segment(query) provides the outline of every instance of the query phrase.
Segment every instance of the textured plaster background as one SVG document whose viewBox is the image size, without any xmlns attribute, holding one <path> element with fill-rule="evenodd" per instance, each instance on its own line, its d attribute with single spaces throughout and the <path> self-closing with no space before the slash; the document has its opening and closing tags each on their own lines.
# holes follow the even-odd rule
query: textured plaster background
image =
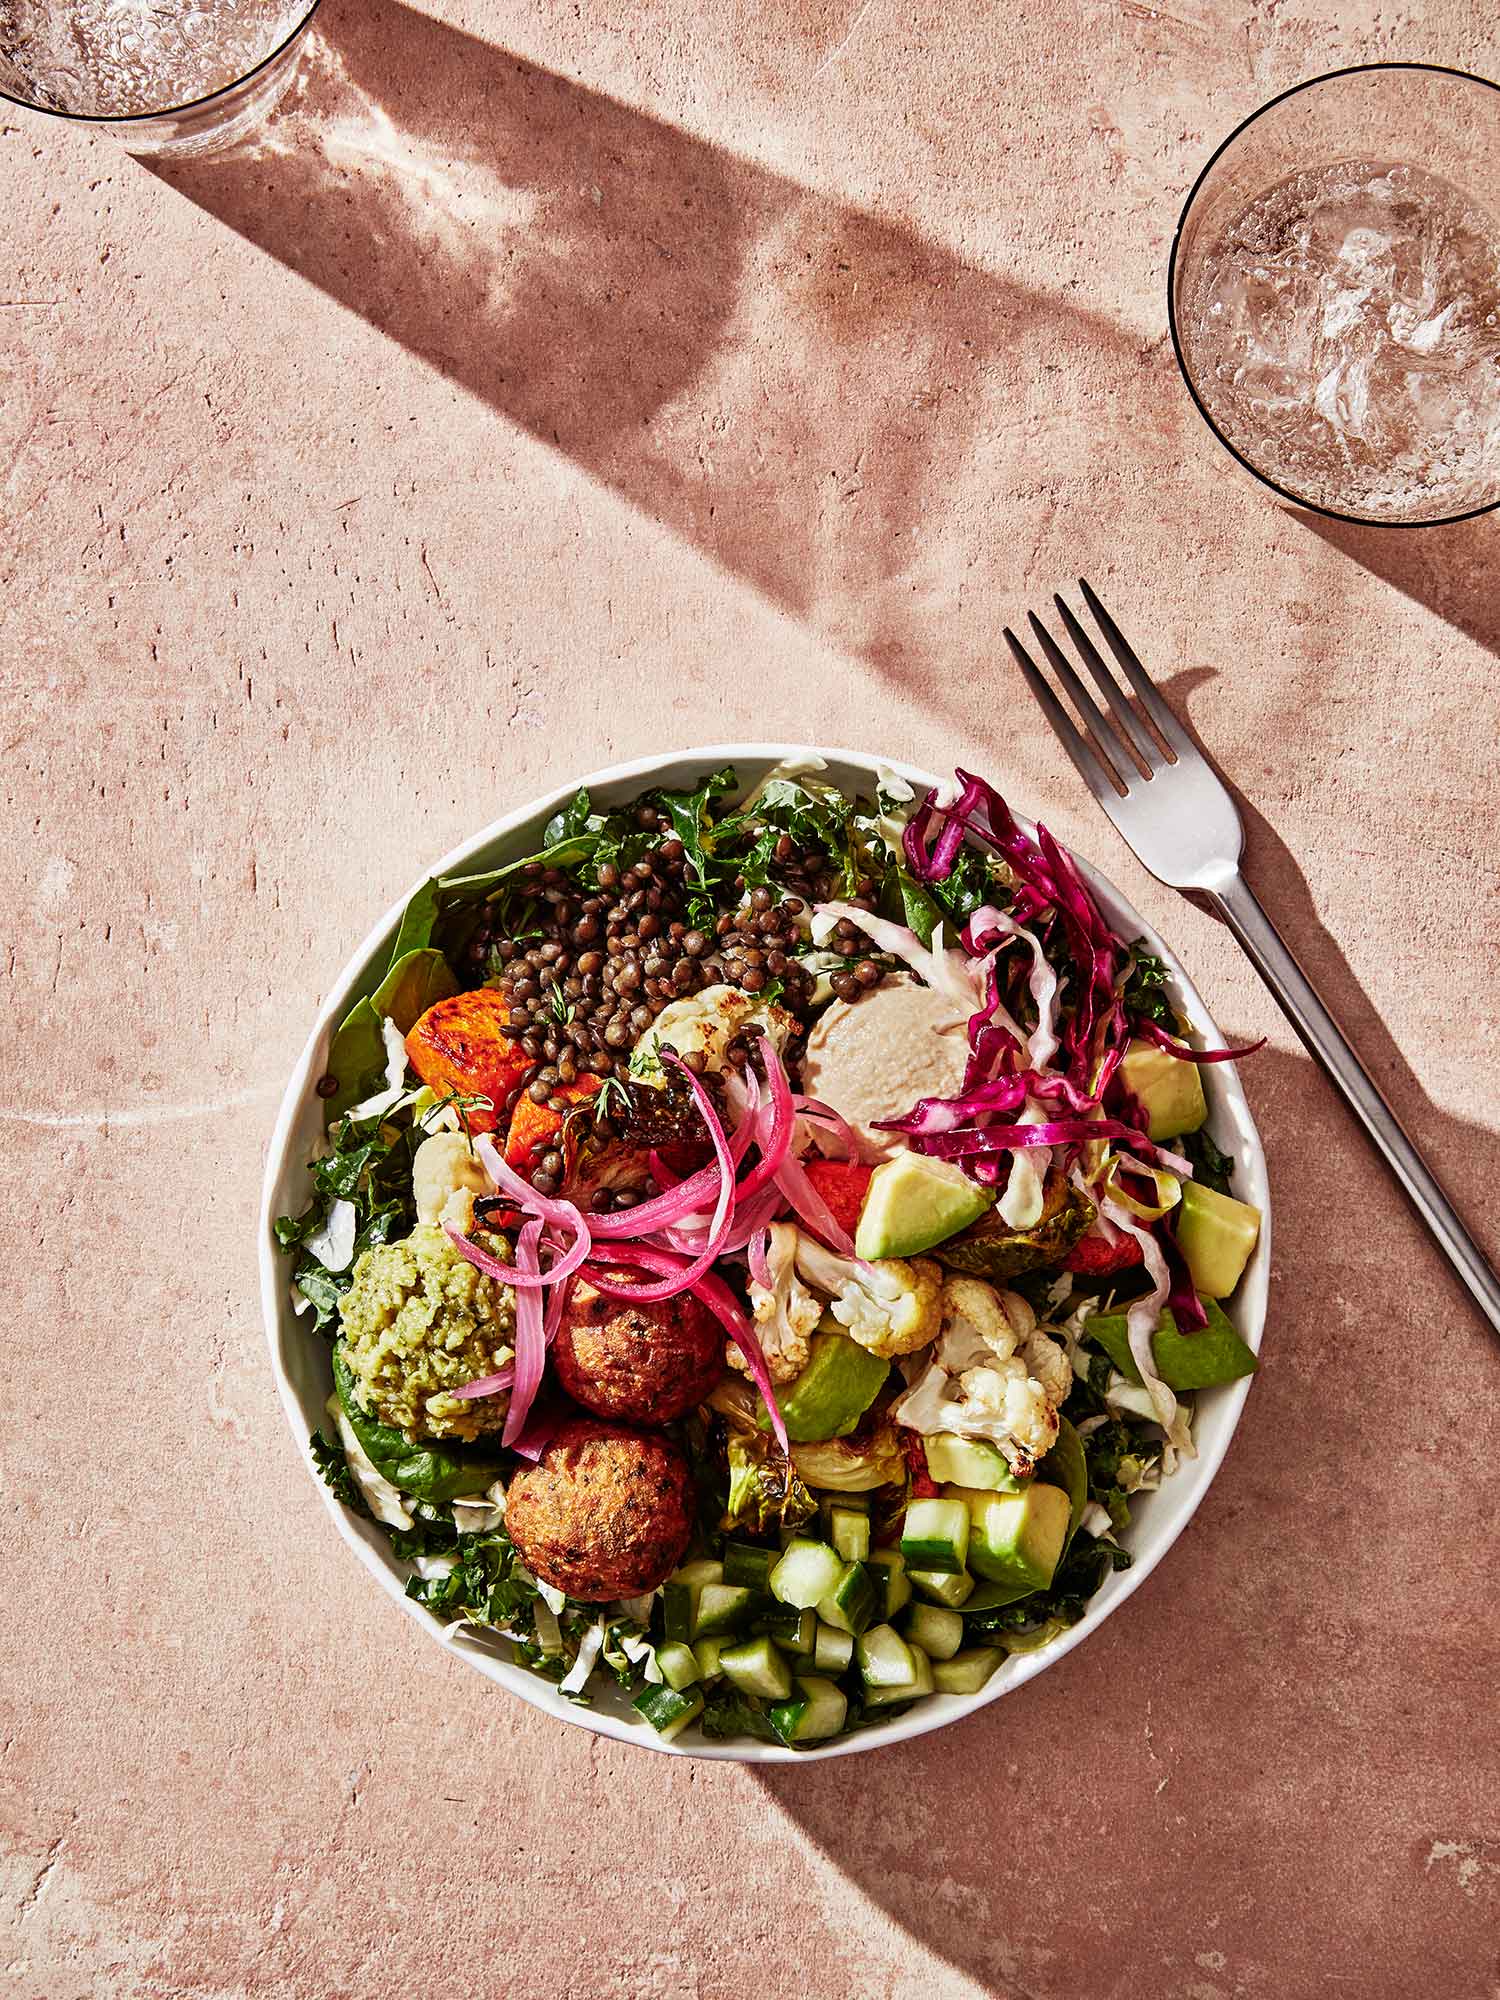
<svg viewBox="0 0 1500 2000">
<path fill-rule="evenodd" d="M 1135 868 L 1089 805 L 999 652 L 998 627 L 1081 571 L 1099 585 L 1248 797 L 1255 880 L 1490 1241 L 1500 1166 L 1500 861 L 1494 520 L 1409 535 L 1324 529 L 1279 508 L 1216 450 L 1180 390 L 1164 328 L 1163 268 L 1181 198 L 1217 139 L 1277 88 L 1338 63 L 1401 55 L 1494 69 L 1493 12 L 1482 0 L 1098 0 L 1040 7 L 777 0 L 751 7 L 327 0 L 304 94 L 249 154 L 165 176 L 17 112 L 0 123 L 5 1080 L 4 1568 L 1 1989 L 21 2000 L 638 1995 L 1238 2000 L 1500 1994 L 1494 1546 L 1499 1355 L 1224 934 Z M 272 1394 L 254 1293 L 256 1183 L 280 1082 L 349 946 L 429 856 L 543 786 L 609 759 L 716 737 L 799 734 L 980 766 L 1102 863 L 1179 944 L 1227 1029 L 1273 1039 L 1245 1076 L 1272 1158 L 1277 1258 L 1264 1370 L 1215 1491 L 1162 1571 L 1096 1638 L 1012 1700 L 909 1750 L 772 1775 L 667 1761 L 550 1726 L 445 1656 L 385 1602 L 333 1538 Z"/>
</svg>

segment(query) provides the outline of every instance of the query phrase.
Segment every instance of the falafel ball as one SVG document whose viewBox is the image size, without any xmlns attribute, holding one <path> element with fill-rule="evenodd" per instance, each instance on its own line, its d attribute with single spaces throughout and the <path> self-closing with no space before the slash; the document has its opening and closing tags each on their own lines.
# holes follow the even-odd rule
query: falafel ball
<svg viewBox="0 0 1500 2000">
<path fill-rule="evenodd" d="M 603 1602 L 655 1590 L 677 1566 L 689 1541 L 694 1514 L 693 1485 L 687 1458 L 669 1437 L 587 1418 L 569 1420 L 557 1431 L 536 1465 L 524 1468 L 510 1481 L 506 1498 L 506 1530 L 527 1568 L 542 1581 L 582 1602 Z"/>
<path fill-rule="evenodd" d="M 553 1364 L 558 1380 L 575 1402 L 599 1416 L 658 1426 L 679 1417 L 703 1401 L 724 1375 L 723 1334 L 713 1314 L 691 1293 L 639 1304 L 602 1295 L 585 1281 L 576 1281 L 554 1341 Z M 630 1274 L 610 1272 L 606 1275 L 630 1283 Z"/>
</svg>

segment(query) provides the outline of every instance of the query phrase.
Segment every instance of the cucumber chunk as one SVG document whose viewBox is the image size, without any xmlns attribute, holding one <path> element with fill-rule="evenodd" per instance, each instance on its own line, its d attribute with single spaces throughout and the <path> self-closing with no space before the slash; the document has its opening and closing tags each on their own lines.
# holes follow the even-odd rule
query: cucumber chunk
<svg viewBox="0 0 1500 2000">
<path fill-rule="evenodd" d="M 965 1604 L 975 1589 L 973 1577 L 966 1571 L 955 1574 L 914 1570 L 907 1572 L 912 1582 L 923 1595 L 941 1605 L 956 1608 Z"/>
<path fill-rule="evenodd" d="M 871 1627 L 857 1639 L 854 1656 L 867 1688 L 907 1683 L 913 1678 L 916 1668 L 911 1647 L 889 1624 Z"/>
<path fill-rule="evenodd" d="M 901 1540 L 901 1554 L 910 1568 L 957 1574 L 964 1569 L 968 1555 L 970 1532 L 970 1512 L 961 1500 L 940 1497 L 913 1500 L 908 1507 Z"/>
<path fill-rule="evenodd" d="M 703 1586 L 699 1594 L 691 1635 L 692 1640 L 737 1632 L 746 1625 L 760 1601 L 755 1592 L 743 1587 L 719 1583 L 710 1583 Z"/>
<path fill-rule="evenodd" d="M 899 1550 L 877 1549 L 872 1553 L 867 1565 L 876 1581 L 883 1589 L 883 1597 L 877 1607 L 878 1615 L 888 1622 L 911 1601 L 912 1587 L 908 1577 L 904 1558 Z"/>
<path fill-rule="evenodd" d="M 700 1692 L 681 1692 L 664 1685 L 645 1688 L 634 1700 L 633 1706 L 650 1724 L 663 1741 L 671 1741 L 702 1713 L 703 1699 Z"/>
<path fill-rule="evenodd" d="M 782 1648 L 793 1655 L 810 1656 L 813 1650 L 818 1621 L 813 1609 L 798 1609 L 789 1606 L 773 1605 L 752 1620 L 752 1632 L 772 1637 Z"/>
<path fill-rule="evenodd" d="M 905 1633 L 909 1641 L 923 1650 L 935 1662 L 945 1662 L 955 1656 L 963 1646 L 964 1630 L 963 1620 L 958 1611 L 932 1604 L 916 1604 L 908 1612 L 905 1624 Z"/>
<path fill-rule="evenodd" d="M 830 1538 L 834 1549 L 845 1562 L 864 1562 L 869 1555 L 871 1546 L 871 1527 L 868 1512 L 836 1503 L 829 1511 Z"/>
<path fill-rule="evenodd" d="M 861 1634 L 876 1616 L 879 1609 L 879 1595 L 872 1571 L 856 1561 L 843 1566 L 832 1591 L 817 1603 L 817 1615 L 824 1623 L 853 1635 Z"/>
<path fill-rule="evenodd" d="M 787 1702 L 775 1705 L 769 1711 L 769 1722 L 784 1743 L 795 1745 L 828 1739 L 841 1733 L 847 1716 L 847 1696 L 831 1680 L 815 1677 L 802 1677 L 797 1680 L 794 1694 Z"/>
<path fill-rule="evenodd" d="M 769 1581 L 771 1594 L 781 1603 L 799 1608 L 812 1608 L 836 1589 L 846 1562 L 826 1543 L 799 1538 L 791 1542 L 771 1572 Z"/>
<path fill-rule="evenodd" d="M 699 1639 L 692 1648 L 698 1666 L 700 1681 L 708 1682 L 722 1677 L 719 1661 L 721 1652 L 730 1641 L 717 1637 Z"/>
<path fill-rule="evenodd" d="M 733 1541 L 725 1543 L 722 1581 L 764 1593 L 768 1588 L 770 1573 L 778 1558 L 775 1550 L 753 1544 Z"/>
<path fill-rule="evenodd" d="M 841 1673 L 851 1664 L 855 1640 L 853 1634 L 819 1621 L 816 1627 L 813 1650 L 813 1664 L 819 1673 Z"/>
<path fill-rule="evenodd" d="M 973 1646 L 935 1663 L 932 1670 L 936 1689 L 941 1692 L 960 1695 L 977 1693 L 985 1684 L 1005 1657 L 1003 1649 Z"/>
<path fill-rule="evenodd" d="M 681 1565 L 672 1575 L 669 1581 L 697 1587 L 724 1581 L 724 1567 L 721 1561 L 709 1559 L 697 1559 Z"/>
<path fill-rule="evenodd" d="M 897 1705 L 921 1698 L 934 1692 L 936 1671 L 921 1648 L 911 1647 L 913 1670 L 910 1678 L 903 1682 L 880 1685 L 866 1684 L 864 1698 L 866 1709 Z"/>
<path fill-rule="evenodd" d="M 669 1640 L 689 1643 L 695 1638 L 701 1592 L 705 1586 L 723 1582 L 723 1565 L 716 1561 L 700 1560 L 682 1565 L 662 1586 L 662 1611 L 664 1636 Z"/>
<path fill-rule="evenodd" d="M 700 1679 L 699 1664 L 692 1648 L 680 1642 L 669 1641 L 657 1648 L 657 1661 L 667 1688 L 680 1692 Z"/>
<path fill-rule="evenodd" d="M 758 1636 L 721 1651 L 719 1661 L 721 1672 L 744 1693 L 779 1702 L 787 1700 L 792 1692 L 792 1677 L 786 1661 L 768 1636 Z"/>
</svg>

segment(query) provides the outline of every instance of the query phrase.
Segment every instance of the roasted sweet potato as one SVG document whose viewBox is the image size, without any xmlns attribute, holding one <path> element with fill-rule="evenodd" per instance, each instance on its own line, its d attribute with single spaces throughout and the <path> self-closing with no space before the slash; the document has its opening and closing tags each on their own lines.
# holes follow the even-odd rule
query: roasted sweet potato
<svg viewBox="0 0 1500 2000">
<path fill-rule="evenodd" d="M 1086 1235 L 1075 1244 L 1063 1260 L 1063 1268 L 1077 1274 L 1097 1277 L 1110 1275 L 1142 1263 L 1144 1259 L 1140 1244 L 1133 1238 L 1122 1233 L 1114 1243 L 1107 1243 L 1101 1235 Z"/>
<path fill-rule="evenodd" d="M 569 1112 L 553 1110 L 549 1102 L 536 1104 L 524 1093 L 517 1105 L 510 1124 L 505 1149 L 506 1162 L 524 1176 L 530 1172 L 542 1152 L 556 1144 Z M 566 1101 L 570 1109 L 591 1099 L 601 1087 L 602 1079 L 585 1073 L 571 1085 L 558 1085 L 553 1095 Z"/>
<path fill-rule="evenodd" d="M 805 1162 L 807 1176 L 837 1221 L 850 1237 L 854 1235 L 874 1169 L 856 1162 L 812 1159 Z"/>
<path fill-rule="evenodd" d="M 506 1124 L 505 1098 L 524 1081 L 531 1065 L 521 1048 L 502 1032 L 509 1019 L 505 996 L 496 988 L 480 988 L 438 1001 L 421 1016 L 405 1038 L 408 1060 L 426 1084 L 441 1096 L 454 1092 L 489 1099 L 490 1107 L 472 1106 L 462 1112 L 471 1133 L 493 1132 Z"/>
</svg>

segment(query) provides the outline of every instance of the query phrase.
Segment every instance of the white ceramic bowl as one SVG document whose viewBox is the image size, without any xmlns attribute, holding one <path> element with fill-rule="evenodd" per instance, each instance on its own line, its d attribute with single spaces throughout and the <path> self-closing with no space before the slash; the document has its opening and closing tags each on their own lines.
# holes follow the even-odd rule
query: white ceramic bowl
<svg viewBox="0 0 1500 2000">
<path fill-rule="evenodd" d="M 932 1696 L 899 1717 L 805 1751 L 751 1741 L 716 1743 L 690 1731 L 669 1745 L 632 1714 L 622 1691 L 598 1684 L 591 1707 L 577 1707 L 543 1680 L 510 1663 L 508 1644 L 464 1630 L 455 1635 L 403 1593 L 408 1568 L 393 1558 L 383 1531 L 346 1511 L 323 1485 L 307 1450 L 308 1435 L 322 1422 L 331 1384 L 328 1344 L 292 1311 L 288 1261 L 273 1244 L 274 1217 L 304 1208 L 310 1185 L 306 1169 L 322 1132 L 322 1104 L 314 1087 L 325 1070 L 330 1037 L 351 1003 L 379 979 L 406 897 L 378 922 L 336 979 L 286 1088 L 268 1153 L 260 1218 L 260 1261 L 263 1303 L 272 1363 L 284 1410 L 338 1532 L 398 1606 L 490 1680 L 562 1722 L 670 1754 L 763 1763 L 803 1762 L 873 1750 L 937 1729 L 1017 1689 L 1087 1638 L 1155 1569 L 1199 1505 L 1225 1454 L 1248 1392 L 1249 1379 L 1200 1395 L 1195 1426 L 1198 1453 L 1156 1492 L 1140 1497 L 1126 1542 L 1135 1559 L 1131 1569 L 1110 1575 L 1078 1623 L 1045 1649 L 1009 1659 L 978 1696 Z M 882 762 L 862 753 L 802 745 L 742 744 L 709 746 L 609 767 L 582 780 L 596 800 L 621 803 L 651 784 L 682 785 L 692 776 L 731 762 L 748 789 L 771 766 L 790 757 L 821 756 L 832 782 L 870 792 Z M 1258 1350 L 1264 1322 L 1270 1255 L 1269 1201 L 1263 1150 L 1234 1067 L 1213 1064 L 1202 1071 L 1214 1131 L 1236 1156 L 1238 1188 L 1265 1217 L 1258 1244 L 1232 1306 L 1231 1315 L 1249 1346 Z M 547 796 L 508 813 L 420 876 L 475 872 L 535 849 L 546 818 L 578 790 L 576 777 Z M 1097 870 L 1079 863 L 1114 930 L 1130 940 L 1142 936 L 1169 966 L 1173 1004 L 1209 1044 L 1223 1042 L 1202 1000 L 1169 948 Z M 886 761 L 920 791 L 937 782 L 929 773 Z"/>
</svg>

